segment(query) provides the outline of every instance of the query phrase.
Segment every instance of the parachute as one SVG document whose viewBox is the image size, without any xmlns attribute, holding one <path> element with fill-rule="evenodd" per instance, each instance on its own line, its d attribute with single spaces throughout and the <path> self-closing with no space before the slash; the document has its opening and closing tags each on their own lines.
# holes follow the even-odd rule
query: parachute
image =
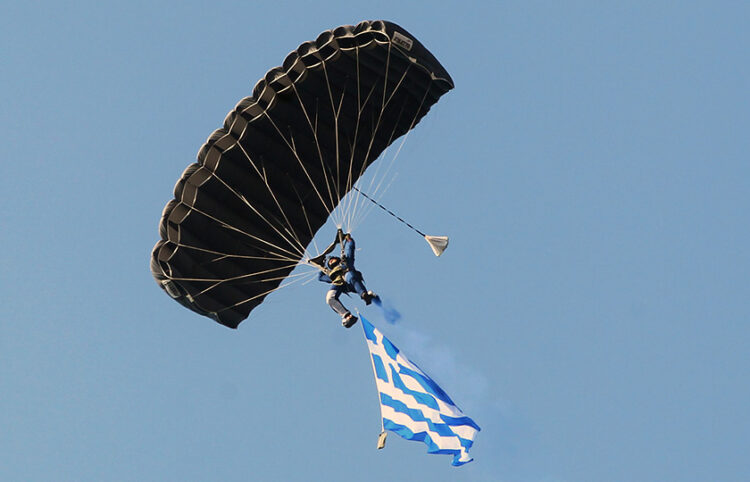
<svg viewBox="0 0 750 482">
<path fill-rule="evenodd" d="M 413 36 L 398 25 L 385 21 L 364 21 L 355 26 L 343 26 L 323 32 L 315 41 L 305 42 L 288 55 L 281 66 L 271 69 L 255 86 L 251 96 L 242 99 L 200 149 L 195 163 L 188 166 L 174 187 L 174 197 L 164 208 L 159 229 L 161 238 L 152 250 L 151 271 L 157 283 L 177 302 L 228 327 L 235 329 L 268 294 L 285 285 L 285 280 L 306 255 L 306 247 L 361 176 L 389 145 L 412 129 L 444 94 L 454 87 L 452 79 L 435 57 Z"/>
</svg>

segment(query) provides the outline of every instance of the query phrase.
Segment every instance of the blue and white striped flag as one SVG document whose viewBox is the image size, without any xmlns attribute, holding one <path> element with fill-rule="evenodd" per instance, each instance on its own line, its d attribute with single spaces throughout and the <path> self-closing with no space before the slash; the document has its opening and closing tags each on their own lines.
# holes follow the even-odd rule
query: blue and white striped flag
<svg viewBox="0 0 750 482">
<path fill-rule="evenodd" d="M 361 318 L 366 340 L 371 356 L 377 387 L 380 397 L 381 412 L 384 430 L 389 430 L 408 440 L 423 441 L 428 447 L 428 452 L 434 454 L 454 454 L 452 465 L 459 466 L 474 460 L 467 454 L 479 429 L 473 420 L 465 416 L 444 391 L 431 379 L 413 363 L 406 358 L 388 339 L 363 317 Z"/>
</svg>

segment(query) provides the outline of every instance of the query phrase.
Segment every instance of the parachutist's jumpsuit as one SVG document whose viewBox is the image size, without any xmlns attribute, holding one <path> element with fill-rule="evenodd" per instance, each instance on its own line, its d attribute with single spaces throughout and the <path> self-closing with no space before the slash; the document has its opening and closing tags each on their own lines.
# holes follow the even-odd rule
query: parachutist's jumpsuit
<svg viewBox="0 0 750 482">
<path fill-rule="evenodd" d="M 367 293 L 361 273 L 354 268 L 354 262 L 355 242 L 350 236 L 344 240 L 343 249 L 343 257 L 340 264 L 332 269 L 319 273 L 319 280 L 323 282 L 331 283 L 331 287 L 326 296 L 326 302 L 335 312 L 344 317 L 350 314 L 349 310 L 340 302 L 339 298 L 342 293 L 347 293 L 356 292 L 362 297 Z"/>
</svg>

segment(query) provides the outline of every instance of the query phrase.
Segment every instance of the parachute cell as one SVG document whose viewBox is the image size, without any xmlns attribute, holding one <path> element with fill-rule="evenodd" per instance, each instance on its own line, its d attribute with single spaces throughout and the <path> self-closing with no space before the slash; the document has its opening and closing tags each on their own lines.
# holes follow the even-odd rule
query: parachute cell
<svg viewBox="0 0 750 482">
<path fill-rule="evenodd" d="M 269 293 L 281 287 L 295 266 L 305 257 L 306 248 L 331 213 L 356 182 L 387 146 L 413 128 L 442 95 L 454 87 L 450 76 L 430 52 L 406 30 L 390 22 L 372 21 L 325 31 L 313 42 L 305 42 L 288 55 L 281 66 L 270 70 L 254 87 L 252 96 L 241 100 L 225 119 L 223 127 L 213 133 L 199 151 L 197 162 L 188 166 L 174 188 L 174 198 L 165 206 L 160 225 L 160 239 L 152 250 L 151 272 L 161 287 L 179 303 L 226 326 L 236 328 Z"/>
</svg>

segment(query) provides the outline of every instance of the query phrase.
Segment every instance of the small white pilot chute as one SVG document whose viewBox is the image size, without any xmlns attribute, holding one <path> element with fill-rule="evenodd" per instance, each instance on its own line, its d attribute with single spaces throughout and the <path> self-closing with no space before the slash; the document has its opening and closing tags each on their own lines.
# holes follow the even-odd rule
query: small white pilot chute
<svg viewBox="0 0 750 482">
<path fill-rule="evenodd" d="M 446 236 L 436 236 L 424 235 L 424 237 L 427 242 L 436 256 L 440 256 L 445 250 L 448 246 L 449 242 L 449 238 Z"/>
</svg>

